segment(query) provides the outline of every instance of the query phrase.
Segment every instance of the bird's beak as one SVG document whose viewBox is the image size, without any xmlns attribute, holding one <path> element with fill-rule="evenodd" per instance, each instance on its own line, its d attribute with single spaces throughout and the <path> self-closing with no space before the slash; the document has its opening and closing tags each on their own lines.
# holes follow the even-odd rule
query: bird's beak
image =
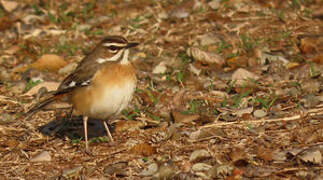
<svg viewBox="0 0 323 180">
<path fill-rule="evenodd" d="M 136 42 L 129 42 L 126 46 L 125 48 L 129 48 L 134 47 L 140 44 Z"/>
</svg>

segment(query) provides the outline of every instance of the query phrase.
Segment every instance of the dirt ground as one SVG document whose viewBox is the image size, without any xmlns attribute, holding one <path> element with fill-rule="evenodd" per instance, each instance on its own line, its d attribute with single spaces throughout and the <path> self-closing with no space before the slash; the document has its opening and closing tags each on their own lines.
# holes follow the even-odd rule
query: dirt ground
<svg viewBox="0 0 323 180">
<path fill-rule="evenodd" d="M 323 179 L 323 0 L 162 0 L 158 1 L 138 0 L 47 0 L 22 0 L 18 1 L 0 0 L 0 179 L 204 179 Z M 131 51 L 130 58 L 136 69 L 138 80 L 137 88 L 131 104 L 114 120 L 109 121 L 112 134 L 115 141 L 111 142 L 106 135 L 101 120 L 90 119 L 89 124 L 90 148 L 91 154 L 85 153 L 85 148 L 82 117 L 76 112 L 71 113 L 71 105 L 64 103 L 56 103 L 32 115 L 24 114 L 27 110 L 57 88 L 59 84 L 95 46 L 107 35 L 120 35 L 141 44 Z"/>
</svg>

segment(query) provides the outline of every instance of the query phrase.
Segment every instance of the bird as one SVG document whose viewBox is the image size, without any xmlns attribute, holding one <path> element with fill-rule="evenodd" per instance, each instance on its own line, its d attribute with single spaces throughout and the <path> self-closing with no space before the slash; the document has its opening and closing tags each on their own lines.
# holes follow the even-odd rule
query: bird
<svg viewBox="0 0 323 180">
<path fill-rule="evenodd" d="M 27 113 L 35 113 L 53 102 L 59 100 L 66 100 L 72 104 L 72 108 L 78 112 L 83 116 L 83 122 L 85 141 L 85 151 L 90 153 L 89 148 L 87 126 L 87 122 L 89 118 L 102 119 L 107 134 L 111 141 L 114 141 L 107 125 L 108 118 L 115 117 L 129 104 L 136 88 L 137 79 L 134 67 L 133 66 L 129 59 L 129 49 L 138 45 L 138 42 L 130 42 L 125 38 L 121 36 L 107 36 L 85 57 L 81 60 L 74 71 L 63 80 L 55 91 L 50 93 L 51 95 L 44 100 L 39 102 L 27 111 Z"/>
</svg>

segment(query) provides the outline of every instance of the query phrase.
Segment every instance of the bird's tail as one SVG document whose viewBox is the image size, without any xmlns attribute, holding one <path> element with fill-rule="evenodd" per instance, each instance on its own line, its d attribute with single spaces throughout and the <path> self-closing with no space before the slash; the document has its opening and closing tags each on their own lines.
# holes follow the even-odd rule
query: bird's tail
<svg viewBox="0 0 323 180">
<path fill-rule="evenodd" d="M 36 112 L 49 104 L 56 100 L 57 98 L 56 96 L 52 96 L 40 102 L 35 105 L 30 109 L 27 111 L 27 114 L 32 114 Z"/>
</svg>

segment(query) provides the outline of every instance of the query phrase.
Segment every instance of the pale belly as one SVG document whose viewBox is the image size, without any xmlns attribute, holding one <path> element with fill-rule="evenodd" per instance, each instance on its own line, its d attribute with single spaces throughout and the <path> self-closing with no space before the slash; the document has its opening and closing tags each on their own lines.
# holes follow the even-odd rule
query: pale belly
<svg viewBox="0 0 323 180">
<path fill-rule="evenodd" d="M 126 82 L 121 86 L 113 84 L 109 85 L 108 88 L 104 88 L 95 86 L 87 87 L 81 91 L 76 92 L 72 97 L 72 101 L 74 108 L 82 114 L 91 118 L 104 119 L 118 114 L 125 108 L 126 108 L 131 100 L 136 87 L 136 81 L 130 81 Z"/>
<path fill-rule="evenodd" d="M 132 98 L 133 94 L 135 90 L 136 85 L 135 81 L 131 83 L 126 83 L 123 87 L 117 86 L 110 87 L 105 89 L 101 91 L 101 98 L 97 98 L 97 100 L 92 102 L 90 106 L 90 112 L 89 116 L 91 117 L 104 119 L 110 116 L 116 115 L 120 113 L 123 109 L 127 107 Z"/>
</svg>

